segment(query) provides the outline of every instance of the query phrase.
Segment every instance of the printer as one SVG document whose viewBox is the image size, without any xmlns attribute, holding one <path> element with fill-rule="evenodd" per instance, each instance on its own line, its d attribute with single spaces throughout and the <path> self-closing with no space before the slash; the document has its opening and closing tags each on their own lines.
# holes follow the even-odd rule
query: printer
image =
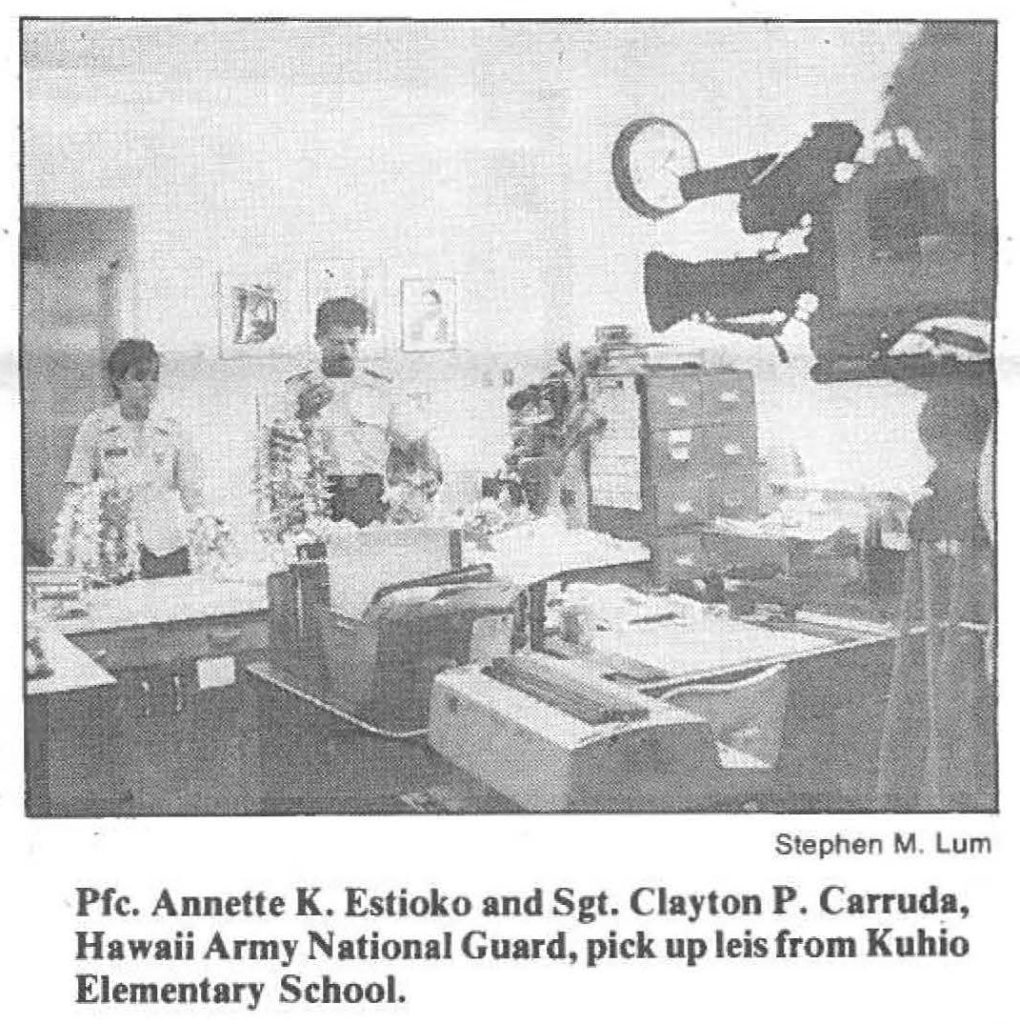
<svg viewBox="0 0 1020 1024">
<path fill-rule="evenodd" d="M 729 804 L 740 805 L 772 785 L 773 765 L 747 750 L 722 741 L 708 716 L 648 695 L 602 674 L 597 661 L 563 660 L 541 652 L 494 658 L 488 666 L 468 665 L 439 672 L 432 687 L 428 737 L 431 746 L 452 762 L 524 807 L 536 811 L 674 811 Z"/>
</svg>

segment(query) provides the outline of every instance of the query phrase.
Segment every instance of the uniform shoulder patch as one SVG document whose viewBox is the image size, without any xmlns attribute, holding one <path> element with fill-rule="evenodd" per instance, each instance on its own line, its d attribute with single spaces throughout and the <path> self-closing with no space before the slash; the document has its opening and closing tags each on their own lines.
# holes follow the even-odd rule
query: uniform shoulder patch
<svg viewBox="0 0 1020 1024">
<path fill-rule="evenodd" d="M 388 384 L 392 384 L 394 379 L 380 372 L 370 368 L 363 368 L 363 373 L 367 376 Z"/>
<path fill-rule="evenodd" d="M 288 376 L 284 380 L 285 387 L 300 383 L 302 384 L 312 379 L 315 372 L 313 369 L 306 369 L 294 373 Z"/>
</svg>

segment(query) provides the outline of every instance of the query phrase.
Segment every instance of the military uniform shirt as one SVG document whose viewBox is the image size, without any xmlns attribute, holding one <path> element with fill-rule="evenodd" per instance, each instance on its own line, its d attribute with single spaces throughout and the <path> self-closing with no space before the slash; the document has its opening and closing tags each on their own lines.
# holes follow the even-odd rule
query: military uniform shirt
<svg viewBox="0 0 1020 1024">
<path fill-rule="evenodd" d="M 385 477 L 391 444 L 419 440 L 425 436 L 424 425 L 397 400 L 390 379 L 374 371 L 357 368 L 351 378 L 326 378 L 317 367 L 288 379 L 287 389 L 296 408 L 297 396 L 305 389 L 326 381 L 333 393 L 332 399 L 310 419 L 311 428 L 327 459 L 327 471 L 332 475 L 352 475 L 375 474 Z"/>
<path fill-rule="evenodd" d="M 117 404 L 90 413 L 83 421 L 77 434 L 66 479 L 69 484 L 83 486 L 95 480 L 114 480 L 133 495 L 133 509 L 140 529 L 142 543 L 155 555 L 165 555 L 188 543 L 183 513 L 185 507 L 193 511 L 200 505 L 201 485 L 197 458 L 184 430 L 177 418 L 154 409 L 143 422 L 125 421 Z"/>
</svg>

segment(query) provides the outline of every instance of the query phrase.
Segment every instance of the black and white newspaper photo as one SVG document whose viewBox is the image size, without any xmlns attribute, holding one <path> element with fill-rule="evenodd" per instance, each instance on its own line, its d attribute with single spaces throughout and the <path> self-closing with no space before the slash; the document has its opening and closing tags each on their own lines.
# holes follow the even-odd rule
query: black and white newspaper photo
<svg viewBox="0 0 1020 1024">
<path fill-rule="evenodd" d="M 1016 213 L 1017 20 L 1003 4 L 856 5 L 839 11 L 733 3 L 700 10 L 365 9 L 111 11 L 39 7 L 0 23 L 4 108 L 2 425 L 9 441 L 0 814 L 11 865 L 0 959 L 10 1020 L 126 1022 L 351 1019 L 380 1022 L 659 1019 L 775 1022 L 1010 1021 L 1018 914 L 1016 648 L 1011 441 L 1017 436 Z"/>
</svg>

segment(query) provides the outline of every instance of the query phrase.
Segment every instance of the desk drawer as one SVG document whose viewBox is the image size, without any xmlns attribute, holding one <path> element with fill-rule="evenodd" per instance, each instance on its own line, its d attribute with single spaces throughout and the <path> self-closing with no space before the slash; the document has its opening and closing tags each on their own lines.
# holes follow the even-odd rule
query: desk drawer
<svg viewBox="0 0 1020 1024">
<path fill-rule="evenodd" d="M 782 572 L 788 572 L 790 567 L 790 543 L 781 539 L 745 537 L 708 532 L 702 536 L 704 555 L 708 567 L 721 571 L 734 566 L 752 566 L 775 565 Z"/>
<path fill-rule="evenodd" d="M 649 465 L 654 483 L 692 477 L 699 474 L 708 463 L 707 458 L 709 436 L 705 427 L 689 426 L 656 431 L 650 434 L 648 441 Z"/>
<path fill-rule="evenodd" d="M 684 426 L 699 422 L 702 418 L 702 397 L 699 372 L 690 372 L 648 377 L 646 385 L 647 418 L 650 429 L 654 431 L 676 426 Z"/>
<path fill-rule="evenodd" d="M 192 661 L 202 658 L 233 655 L 242 656 L 264 651 L 267 646 L 267 626 L 264 614 L 189 620 L 171 623 L 142 625 L 73 635 L 68 638 L 104 668 L 113 672 L 159 664 Z"/>
<path fill-rule="evenodd" d="M 756 471 L 758 458 L 757 430 L 754 422 L 734 421 L 709 425 L 700 428 L 701 435 L 697 449 L 707 471 L 726 477 L 736 473 Z"/>
<path fill-rule="evenodd" d="M 701 383 L 702 417 L 704 422 L 755 421 L 755 406 L 753 378 L 749 371 L 728 371 L 703 375 Z"/>
<path fill-rule="evenodd" d="M 662 585 L 695 577 L 703 570 L 704 558 L 700 534 L 678 534 L 676 535 L 651 539 L 648 543 L 651 550 L 653 579 L 656 584 Z"/>
<path fill-rule="evenodd" d="M 654 487 L 655 501 L 655 522 L 658 529 L 667 529 L 690 526 L 703 522 L 710 517 L 710 502 L 711 494 L 708 480 L 701 475 L 692 475 L 688 477 L 679 477 L 657 480 Z"/>
<path fill-rule="evenodd" d="M 726 477 L 716 477 L 712 480 L 710 497 L 708 501 L 711 518 L 720 517 L 734 519 L 753 519 L 758 517 L 760 508 L 759 479 L 756 471 L 731 474 Z"/>
<path fill-rule="evenodd" d="M 111 672 L 150 664 L 155 660 L 152 652 L 156 650 L 156 636 L 152 627 L 130 627 L 70 635 L 68 639 L 100 666 Z"/>
<path fill-rule="evenodd" d="M 699 425 L 654 432 L 649 437 L 649 454 L 652 477 L 655 482 L 699 475 L 717 476 L 726 478 L 736 473 L 755 472 L 758 461 L 757 431 L 753 422 L 735 421 L 730 423 Z"/>
</svg>

